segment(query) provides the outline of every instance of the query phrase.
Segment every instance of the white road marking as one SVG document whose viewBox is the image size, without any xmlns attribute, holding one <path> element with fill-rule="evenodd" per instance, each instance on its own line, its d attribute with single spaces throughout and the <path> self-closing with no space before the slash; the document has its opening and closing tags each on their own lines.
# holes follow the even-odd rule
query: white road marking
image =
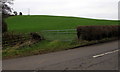
<svg viewBox="0 0 120 72">
<path fill-rule="evenodd" d="M 113 50 L 115 51 L 108 52 L 101 54 L 93 56 L 93 58 L 101 57 L 102 56 L 114 53 L 120 51 L 118 50 Z"/>
</svg>

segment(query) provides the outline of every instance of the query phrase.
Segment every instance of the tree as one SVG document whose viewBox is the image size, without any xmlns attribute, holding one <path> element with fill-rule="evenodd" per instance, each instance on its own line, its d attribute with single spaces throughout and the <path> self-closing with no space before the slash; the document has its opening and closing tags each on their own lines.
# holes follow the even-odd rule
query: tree
<svg viewBox="0 0 120 72">
<path fill-rule="evenodd" d="M 12 12 L 15 14 L 13 15 L 17 15 L 18 14 L 17 11 Z"/>
<path fill-rule="evenodd" d="M 5 18 L 9 17 L 11 15 L 12 11 L 12 8 L 8 5 L 12 5 L 13 4 L 13 0 L 1 0 L 0 3 L 1 8 L 2 6 L 2 10 L 0 10 L 1 11 L 0 14 L 2 11 L 2 32 L 6 32 L 7 30 L 7 25 L 5 21 Z"/>
<path fill-rule="evenodd" d="M 20 12 L 19 15 L 22 15 L 22 12 Z"/>
<path fill-rule="evenodd" d="M 5 15 L 11 15 L 12 11 L 12 8 L 8 5 L 12 5 L 13 4 L 13 0 L 3 0 L 1 1 L 2 5 L 2 14 Z"/>
</svg>

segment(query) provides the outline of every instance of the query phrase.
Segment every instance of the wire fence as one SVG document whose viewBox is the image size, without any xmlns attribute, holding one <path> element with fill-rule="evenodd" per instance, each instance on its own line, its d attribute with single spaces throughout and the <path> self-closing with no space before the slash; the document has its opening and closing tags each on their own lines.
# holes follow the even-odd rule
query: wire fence
<svg viewBox="0 0 120 72">
<path fill-rule="evenodd" d="M 76 29 L 66 29 L 64 30 L 42 30 L 41 33 L 43 36 L 44 37 L 46 38 L 44 39 L 51 40 L 56 40 L 67 41 L 71 41 L 75 39 L 76 38 L 77 38 L 76 32 L 77 34 Z"/>
<path fill-rule="evenodd" d="M 50 40 L 50 41 L 54 40 L 67 41 L 71 41 L 75 39 L 76 37 L 76 30 L 74 29 L 68 29 L 64 30 L 43 30 L 39 32 L 35 32 L 42 37 L 44 37 L 45 40 Z M 1 42 L 3 47 L 10 47 L 24 43 L 27 41 L 29 41 L 33 39 L 31 35 L 29 34 L 31 33 L 5 33 L 7 34 L 3 34 L 2 37 L 2 42 L 1 41 L 0 44 Z"/>
</svg>

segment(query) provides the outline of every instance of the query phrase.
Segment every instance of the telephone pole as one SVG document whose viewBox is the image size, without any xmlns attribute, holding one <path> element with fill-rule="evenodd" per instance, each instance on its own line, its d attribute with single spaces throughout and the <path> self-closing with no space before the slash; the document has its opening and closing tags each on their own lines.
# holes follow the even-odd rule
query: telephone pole
<svg viewBox="0 0 120 72">
<path fill-rule="evenodd" d="M 30 8 L 28 8 L 28 15 L 30 15 Z"/>
</svg>

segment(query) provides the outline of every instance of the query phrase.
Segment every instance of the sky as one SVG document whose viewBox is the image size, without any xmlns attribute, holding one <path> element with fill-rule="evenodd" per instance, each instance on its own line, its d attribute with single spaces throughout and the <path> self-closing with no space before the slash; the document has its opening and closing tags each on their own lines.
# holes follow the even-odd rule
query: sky
<svg viewBox="0 0 120 72">
<path fill-rule="evenodd" d="M 21 12 L 25 15 L 29 15 L 27 14 L 34 15 L 48 15 L 63 16 L 67 16 L 82 17 L 87 18 L 102 19 L 113 20 L 117 20 L 118 18 L 118 4 L 119 0 L 15 0 L 14 3 L 13 7 L 15 11 L 20 12 Z"/>
</svg>

